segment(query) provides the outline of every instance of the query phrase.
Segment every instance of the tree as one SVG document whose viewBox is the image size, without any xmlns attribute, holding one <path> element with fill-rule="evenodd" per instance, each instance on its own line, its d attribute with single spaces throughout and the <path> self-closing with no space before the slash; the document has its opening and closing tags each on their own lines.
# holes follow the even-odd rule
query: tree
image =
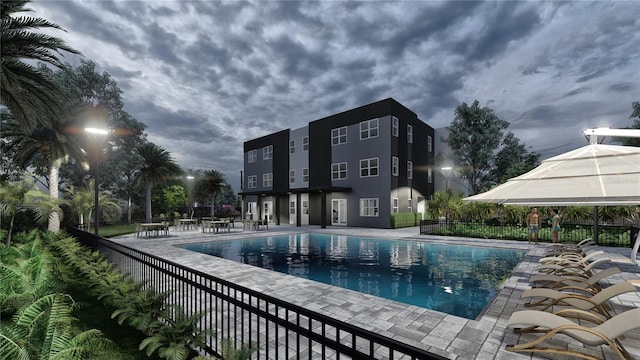
<svg viewBox="0 0 640 360">
<path fill-rule="evenodd" d="M 138 179 L 145 186 L 145 213 L 147 222 L 152 220 L 151 194 L 152 188 L 155 184 L 165 183 L 168 178 L 180 174 L 181 169 L 173 159 L 170 153 L 160 146 L 150 143 L 146 143 L 136 148 L 136 152 L 140 155 L 143 160 L 143 165 L 140 170 Z"/>
<path fill-rule="evenodd" d="M 215 197 L 223 188 L 226 183 L 225 177 L 223 173 L 217 170 L 206 170 L 199 184 L 201 191 L 208 193 L 211 197 L 211 216 L 214 217 L 215 211 Z"/>
<path fill-rule="evenodd" d="M 629 118 L 633 120 L 633 124 L 627 129 L 640 129 L 640 102 L 632 102 L 632 112 Z M 631 146 L 640 147 L 640 138 L 613 138 L 613 141 L 617 142 L 625 146 Z"/>
<path fill-rule="evenodd" d="M 31 31 L 31 29 L 49 29 L 64 30 L 57 25 L 41 18 L 25 16 L 15 16 L 19 13 L 32 11 L 24 7 L 28 0 L 16 0 L 14 1 L 1 1 L 0 6 L 1 21 L 0 92 L 0 99 L 24 129 L 25 133 L 29 133 L 39 126 L 39 115 L 43 113 L 58 114 L 64 109 L 59 102 L 60 90 L 56 85 L 31 63 L 35 61 L 41 61 L 58 68 L 64 67 L 57 55 L 64 51 L 75 54 L 80 53 L 66 45 L 63 41 L 55 37 Z"/>
<path fill-rule="evenodd" d="M 144 133 L 145 125 L 123 110 L 122 91 L 107 72 L 98 73 L 96 62 L 81 60 L 79 66 L 75 67 L 67 64 L 63 70 L 54 72 L 50 69 L 45 70 L 64 90 L 66 97 L 84 105 L 88 112 L 97 113 L 104 123 L 103 125 L 111 130 L 108 141 L 107 152 L 101 167 L 100 184 L 102 188 L 110 190 L 114 195 L 127 200 L 128 221 L 131 222 L 133 203 L 132 199 L 137 187 L 136 180 L 139 170 L 142 166 L 142 160 L 134 148 L 144 143 L 146 137 Z M 78 161 L 71 161 L 61 168 L 61 183 L 66 183 L 77 187 L 82 186 L 85 178 L 93 175 Z M 86 127 L 83 123 L 80 128 Z"/>
<path fill-rule="evenodd" d="M 509 123 L 497 117 L 489 107 L 480 108 L 479 103 L 476 99 L 471 106 L 463 103 L 456 107 L 454 120 L 448 128 L 449 136 L 445 141 L 452 150 L 456 167 L 463 178 L 468 180 L 473 194 L 477 193 L 492 183 L 493 158 L 501 143 L 504 129 L 508 127 Z"/>
<path fill-rule="evenodd" d="M 78 128 L 78 122 L 81 117 L 79 113 L 69 111 L 66 116 L 44 116 L 40 118 L 41 124 L 29 134 L 25 134 L 22 127 L 13 119 L 8 119 L 3 130 L 4 134 L 10 141 L 11 145 L 19 150 L 16 154 L 16 163 L 23 169 L 34 167 L 36 174 L 43 175 L 48 179 L 46 185 L 49 190 L 49 195 L 54 199 L 58 199 L 59 185 L 58 177 L 60 166 L 67 160 L 69 155 L 77 159 L 84 159 L 85 155 L 81 150 L 79 139 L 72 130 Z M 61 212 L 54 211 L 49 214 L 49 231 L 55 232 L 59 231 Z"/>
<path fill-rule="evenodd" d="M 492 179 L 498 179 L 497 183 L 503 183 L 509 179 L 527 172 L 539 165 L 539 161 L 540 155 L 534 152 L 529 152 L 524 144 L 520 143 L 520 141 L 512 132 L 508 132 L 502 142 L 502 147 L 497 153 L 494 160 L 495 166 L 492 171 Z"/>
<path fill-rule="evenodd" d="M 443 216 L 445 217 L 447 223 L 452 219 L 459 218 L 462 213 L 462 207 L 465 205 L 462 201 L 463 193 L 455 193 L 449 188 L 444 191 L 436 192 L 428 202 L 428 213 L 434 218 L 439 218 Z"/>
<path fill-rule="evenodd" d="M 89 182 L 85 182 L 82 187 L 70 187 L 65 190 L 65 197 L 74 215 L 78 215 L 78 224 L 84 225 L 85 220 L 90 224 L 93 217 L 93 212 L 95 208 L 95 182 L 92 178 Z M 109 191 L 100 191 L 98 200 L 100 208 L 116 214 L 117 218 L 121 212 L 121 208 L 116 199 L 112 197 Z"/>
<path fill-rule="evenodd" d="M 33 210 L 37 224 L 46 222 L 52 212 L 57 211 L 61 212 L 56 200 L 35 189 L 35 184 L 30 178 L 15 182 L 3 183 L 0 187 L 0 219 L 6 216 L 10 219 L 9 230 L 6 241 L 8 247 L 11 243 L 12 234 L 15 217 L 18 212 L 28 210 Z"/>
<path fill-rule="evenodd" d="M 188 200 L 187 195 L 183 186 L 177 185 L 171 185 L 162 189 L 162 197 L 160 201 L 163 211 L 169 214 L 179 210 Z"/>
</svg>

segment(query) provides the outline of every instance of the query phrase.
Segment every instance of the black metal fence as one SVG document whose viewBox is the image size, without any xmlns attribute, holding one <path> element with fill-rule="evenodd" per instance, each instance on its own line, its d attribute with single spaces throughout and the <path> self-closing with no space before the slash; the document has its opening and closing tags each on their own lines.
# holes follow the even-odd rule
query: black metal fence
<svg viewBox="0 0 640 360">
<path fill-rule="evenodd" d="M 494 239 L 517 240 L 524 241 L 528 240 L 528 229 L 524 226 L 505 225 L 478 223 L 473 223 L 454 221 L 422 220 L 420 223 L 420 234 L 425 235 L 442 235 Z M 624 226 L 598 225 L 598 244 L 603 246 L 622 247 L 632 247 L 639 229 L 631 226 Z M 594 238 L 594 228 L 593 224 L 580 224 L 564 223 L 560 232 L 559 237 L 562 242 L 572 242 L 576 243 L 586 238 Z M 544 226 L 540 229 L 539 235 L 540 241 L 551 241 L 551 231 L 550 227 Z"/>
<path fill-rule="evenodd" d="M 201 328 L 212 332 L 203 351 L 219 357 L 221 339 L 231 339 L 236 347 L 255 342 L 260 348 L 253 358 L 264 359 L 445 359 L 438 355 L 332 318 L 216 277 L 104 239 L 77 229 L 70 228 L 66 230 L 85 245 L 100 251 L 123 272 L 130 274 L 134 279 L 141 281 L 161 292 L 171 292 L 168 302 L 182 306 L 187 314 L 206 313 L 201 322 Z"/>
</svg>

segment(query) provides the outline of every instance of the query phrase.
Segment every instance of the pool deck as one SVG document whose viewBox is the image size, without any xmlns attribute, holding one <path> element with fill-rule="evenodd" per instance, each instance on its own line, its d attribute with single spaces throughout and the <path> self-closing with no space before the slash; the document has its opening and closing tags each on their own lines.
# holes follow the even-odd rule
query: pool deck
<svg viewBox="0 0 640 360">
<path fill-rule="evenodd" d="M 522 335 L 522 339 L 505 325 L 513 312 L 524 308 L 524 300 L 519 299 L 523 291 L 530 288 L 528 279 L 535 273 L 534 269 L 548 244 L 529 245 L 525 242 L 433 236 L 421 236 L 417 227 L 390 230 L 361 228 L 333 227 L 322 229 L 318 226 L 269 225 L 269 230 L 251 231 L 242 229 L 242 224 L 236 223 L 230 233 L 204 234 L 199 230 L 175 231 L 171 229 L 169 237 L 149 238 L 135 238 L 133 234 L 114 238 L 112 240 L 155 255 L 216 276 L 324 314 L 427 350 L 450 359 L 488 360 L 493 359 L 566 359 L 570 357 L 547 354 L 516 353 L 505 351 L 505 346 L 531 340 L 539 335 Z M 527 254 L 506 281 L 493 300 L 476 320 L 471 320 L 348 290 L 215 257 L 178 248 L 171 245 L 220 240 L 224 240 L 276 235 L 285 235 L 306 232 L 413 240 L 433 243 L 498 247 L 527 250 Z M 622 272 L 606 279 L 608 285 L 626 281 L 631 281 L 640 286 L 640 267 L 629 262 L 630 248 L 597 247 L 614 260 L 607 266 L 618 266 Z M 564 335 L 559 335 L 545 345 L 586 351 L 600 358 L 613 359 L 613 354 L 606 346 L 588 347 Z M 640 306 L 640 287 L 638 292 L 624 294 L 609 301 L 617 314 Z M 622 343 L 635 358 L 640 358 L 640 328 L 627 333 Z"/>
</svg>

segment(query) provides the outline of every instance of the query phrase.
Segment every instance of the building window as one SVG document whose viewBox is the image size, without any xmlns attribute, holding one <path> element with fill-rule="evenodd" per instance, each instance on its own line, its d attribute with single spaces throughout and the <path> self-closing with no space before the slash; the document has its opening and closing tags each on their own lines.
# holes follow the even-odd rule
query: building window
<svg viewBox="0 0 640 360">
<path fill-rule="evenodd" d="M 290 170 L 290 183 L 295 183 L 295 170 Z"/>
<path fill-rule="evenodd" d="M 302 141 L 303 147 L 303 151 L 308 151 L 309 149 L 309 137 L 303 137 Z"/>
<path fill-rule="evenodd" d="M 372 158 L 370 159 L 366 159 L 360 160 L 360 177 L 369 177 L 378 176 L 378 158 Z"/>
<path fill-rule="evenodd" d="M 433 152 L 433 143 L 432 138 L 433 137 L 429 136 L 427 138 L 427 148 L 428 152 Z"/>
<path fill-rule="evenodd" d="M 290 143 L 290 153 L 295 153 L 295 140 L 291 140 Z"/>
<path fill-rule="evenodd" d="M 248 163 L 255 163 L 257 160 L 257 150 L 250 150 L 248 153 Z"/>
<path fill-rule="evenodd" d="M 368 120 L 360 123 L 360 140 L 376 137 L 378 136 L 378 120 L 377 118 L 375 119 Z"/>
<path fill-rule="evenodd" d="M 410 197 L 408 200 L 408 212 L 411 213 L 413 212 L 412 200 Z"/>
<path fill-rule="evenodd" d="M 263 148 L 263 160 L 273 159 L 273 145 L 270 145 Z"/>
<path fill-rule="evenodd" d="M 332 146 L 343 144 L 347 142 L 347 127 L 342 127 L 340 128 L 332 129 Z"/>
<path fill-rule="evenodd" d="M 257 175 L 250 175 L 252 176 L 248 176 L 248 188 L 256 188 L 257 186 Z"/>
<path fill-rule="evenodd" d="M 377 217 L 378 215 L 378 198 L 366 198 L 364 199 L 360 199 L 360 216 L 367 217 Z"/>
<path fill-rule="evenodd" d="M 273 174 L 271 173 L 265 173 L 267 174 L 263 174 L 263 187 L 272 187 L 273 185 Z"/>
<path fill-rule="evenodd" d="M 347 163 L 345 162 L 341 162 L 343 163 L 338 163 L 332 164 L 332 180 L 338 180 L 347 179 Z"/>
<path fill-rule="evenodd" d="M 309 181 L 309 169 L 307 168 L 303 168 L 302 171 L 302 180 L 304 183 L 308 183 Z M 346 174 L 345 172 L 345 176 L 346 178 Z"/>
<path fill-rule="evenodd" d="M 395 156 L 393 156 L 392 159 L 392 175 L 394 176 L 398 176 L 399 174 L 399 158 Z"/>
<path fill-rule="evenodd" d="M 397 198 L 393 198 L 392 203 L 392 213 L 398 213 L 399 205 L 399 199 Z"/>
<path fill-rule="evenodd" d="M 393 116 L 392 119 L 392 135 L 396 137 L 400 136 L 399 135 L 399 120 L 397 117 Z"/>
<path fill-rule="evenodd" d="M 308 215 L 309 213 L 309 202 L 307 201 L 303 201 L 302 204 L 302 214 Z"/>
<path fill-rule="evenodd" d="M 295 215 L 296 213 L 296 202 L 294 201 L 290 201 L 290 215 Z"/>
<path fill-rule="evenodd" d="M 413 168 L 412 161 L 407 161 L 407 179 L 412 179 L 413 177 Z"/>
<path fill-rule="evenodd" d="M 407 141 L 408 143 L 412 143 L 413 141 L 413 128 L 412 126 L 408 124 L 407 127 Z"/>
<path fill-rule="evenodd" d="M 428 183 L 432 183 L 432 169 L 429 168 L 428 171 Z"/>
</svg>

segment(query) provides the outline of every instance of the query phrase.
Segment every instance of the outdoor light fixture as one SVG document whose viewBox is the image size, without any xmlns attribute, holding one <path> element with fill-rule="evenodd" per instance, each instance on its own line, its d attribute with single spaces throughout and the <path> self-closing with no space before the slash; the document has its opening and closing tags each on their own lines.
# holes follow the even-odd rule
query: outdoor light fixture
<svg viewBox="0 0 640 360">
<path fill-rule="evenodd" d="M 441 169 L 445 177 L 445 190 L 449 189 L 448 188 L 448 183 L 449 175 L 452 170 L 452 167 L 450 166 L 445 166 L 447 167 L 442 167 Z"/>
<path fill-rule="evenodd" d="M 186 178 L 189 183 L 189 185 L 187 191 L 188 191 L 189 211 L 192 212 L 194 208 L 192 201 L 193 193 L 193 188 L 192 190 L 193 185 L 192 184 L 195 178 L 195 177 L 191 175 L 187 175 Z"/>
<path fill-rule="evenodd" d="M 99 166 L 98 151 L 99 147 L 98 138 L 106 136 L 110 132 L 107 130 L 102 128 L 89 127 L 85 128 L 85 132 L 94 136 L 95 143 L 93 145 L 94 165 L 94 233 L 98 238 L 99 234 L 99 170 Z"/>
</svg>

